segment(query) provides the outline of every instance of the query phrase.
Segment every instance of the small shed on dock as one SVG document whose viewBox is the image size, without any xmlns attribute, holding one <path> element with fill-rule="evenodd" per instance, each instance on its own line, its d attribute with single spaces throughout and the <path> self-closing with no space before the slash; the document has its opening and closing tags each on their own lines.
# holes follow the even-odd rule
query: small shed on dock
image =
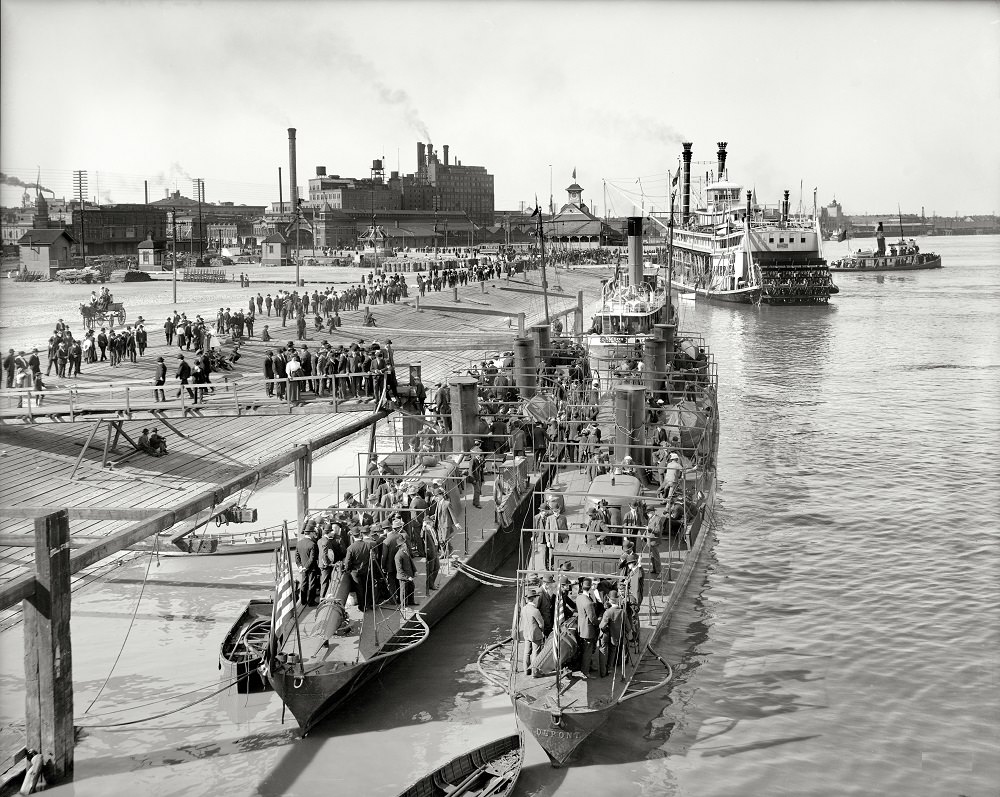
<svg viewBox="0 0 1000 797">
<path fill-rule="evenodd" d="M 161 271 L 164 264 L 165 249 L 153 241 L 149 235 L 145 240 L 138 245 L 138 266 L 140 271 L 155 272 Z"/>
<path fill-rule="evenodd" d="M 289 240 L 281 233 L 276 231 L 268 236 L 262 243 L 262 265 L 267 266 L 288 266 L 291 262 Z"/>
<path fill-rule="evenodd" d="M 64 229 L 30 229 L 18 241 L 21 269 L 53 277 L 57 269 L 71 268 L 71 249 L 76 240 Z"/>
</svg>

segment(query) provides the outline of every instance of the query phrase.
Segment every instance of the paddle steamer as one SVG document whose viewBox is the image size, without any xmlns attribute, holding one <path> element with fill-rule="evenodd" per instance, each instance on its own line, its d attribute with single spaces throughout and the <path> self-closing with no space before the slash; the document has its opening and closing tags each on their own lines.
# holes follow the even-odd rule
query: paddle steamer
<svg viewBox="0 0 1000 797">
<path fill-rule="evenodd" d="M 694 293 L 697 298 L 720 302 L 786 305 L 823 305 L 839 290 L 830 277 L 830 271 L 821 251 L 821 235 L 817 212 L 809 216 L 791 214 L 787 190 L 778 209 L 770 209 L 755 203 L 752 191 L 743 192 L 743 185 L 727 180 L 726 161 L 726 142 L 719 142 L 717 171 L 705 173 L 695 184 L 701 191 L 701 205 L 692 208 L 691 143 L 683 143 L 682 164 L 683 191 L 680 223 L 672 231 L 668 255 L 672 257 L 673 287 L 684 293 Z"/>
</svg>

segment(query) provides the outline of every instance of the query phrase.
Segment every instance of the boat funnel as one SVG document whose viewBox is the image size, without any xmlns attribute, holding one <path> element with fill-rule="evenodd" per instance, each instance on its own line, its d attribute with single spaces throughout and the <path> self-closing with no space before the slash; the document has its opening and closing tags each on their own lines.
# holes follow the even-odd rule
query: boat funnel
<svg viewBox="0 0 1000 797">
<path fill-rule="evenodd" d="M 689 221 L 690 211 L 690 199 L 692 147 L 692 143 L 682 143 L 683 180 L 682 197 L 682 224 L 686 225 Z"/>
<path fill-rule="evenodd" d="M 727 155 L 726 150 L 727 142 L 718 142 L 717 163 L 717 181 L 723 181 L 724 177 Z"/>
<path fill-rule="evenodd" d="M 628 217 L 627 222 L 628 250 L 628 272 L 629 284 L 633 286 L 641 286 L 643 279 L 642 217 Z"/>
<path fill-rule="evenodd" d="M 781 208 L 781 223 L 784 224 L 788 222 L 790 207 L 790 190 L 784 190 L 784 196 Z"/>
</svg>

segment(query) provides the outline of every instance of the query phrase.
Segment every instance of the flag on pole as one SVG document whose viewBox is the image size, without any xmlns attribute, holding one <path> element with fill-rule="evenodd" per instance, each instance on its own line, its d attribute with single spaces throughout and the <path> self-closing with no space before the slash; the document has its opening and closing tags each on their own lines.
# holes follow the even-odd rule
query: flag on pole
<svg viewBox="0 0 1000 797">
<path fill-rule="evenodd" d="M 671 178 L 671 189 L 676 188 L 679 181 L 680 168 L 679 166 L 675 173 Z"/>
<path fill-rule="evenodd" d="M 572 174 L 572 178 L 575 182 L 576 178 L 576 168 L 574 167 Z"/>
<path fill-rule="evenodd" d="M 280 650 L 296 622 L 295 611 L 294 583 L 290 567 L 291 560 L 287 526 L 285 522 L 282 529 L 282 541 L 276 552 L 277 558 L 274 598 L 272 608 L 271 626 L 264 666 L 268 666 Z"/>
</svg>

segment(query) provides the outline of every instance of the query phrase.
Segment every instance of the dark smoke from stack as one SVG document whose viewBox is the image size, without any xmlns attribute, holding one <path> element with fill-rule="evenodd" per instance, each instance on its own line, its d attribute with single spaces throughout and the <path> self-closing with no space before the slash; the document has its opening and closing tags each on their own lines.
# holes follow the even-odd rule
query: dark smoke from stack
<svg viewBox="0 0 1000 797">
<path fill-rule="evenodd" d="M 0 171 L 0 183 L 8 185 L 22 187 L 26 189 L 38 189 L 36 190 L 47 192 L 55 196 L 55 192 L 37 183 L 27 183 L 14 176 L 5 174 Z"/>
</svg>

